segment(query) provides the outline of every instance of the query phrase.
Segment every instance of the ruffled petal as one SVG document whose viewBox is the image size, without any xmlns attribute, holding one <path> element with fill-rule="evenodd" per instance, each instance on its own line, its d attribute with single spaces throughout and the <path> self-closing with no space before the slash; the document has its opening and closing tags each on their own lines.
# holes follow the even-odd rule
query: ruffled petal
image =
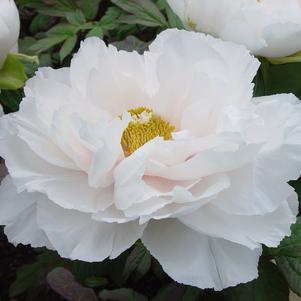
<svg viewBox="0 0 301 301">
<path fill-rule="evenodd" d="M 204 132 L 204 127 L 207 127 L 206 123 L 200 123 L 200 129 L 196 131 L 195 126 L 184 117 L 182 126 L 189 128 L 181 128 L 181 120 L 183 112 L 189 105 L 197 106 L 199 114 L 195 111 L 191 116 L 197 124 L 201 120 L 210 118 L 214 120 L 217 111 L 228 104 L 243 104 L 250 100 L 253 90 L 252 80 L 259 66 L 259 62 L 253 57 L 248 52 L 245 48 L 230 43 L 226 43 L 203 34 L 184 31 L 172 30 L 167 30 L 158 35 L 154 42 L 149 46 L 150 52 L 145 54 L 147 64 L 153 69 L 157 83 L 157 91 L 153 96 L 153 108 L 162 116 L 168 120 L 179 129 L 183 129 L 190 130 L 189 125 L 192 124 L 191 132 Z M 218 84 L 219 89 L 215 89 Z"/>
<path fill-rule="evenodd" d="M 141 237 L 145 226 L 139 225 L 137 221 L 133 221 L 121 224 L 100 222 L 91 219 L 91 215 L 77 211 L 64 209 L 50 202 L 40 202 L 38 205 L 38 225 L 44 230 L 52 244 L 61 256 L 73 259 L 83 260 L 89 262 L 101 261 L 108 257 L 113 258 L 118 256 L 136 242 L 135 241 Z"/>
<path fill-rule="evenodd" d="M 81 43 L 81 47 L 79 51 L 72 60 L 70 70 L 72 86 L 76 90 L 80 92 L 87 100 L 100 108 L 110 112 L 114 116 L 118 116 L 125 111 L 136 107 L 145 105 L 149 97 L 148 96 L 146 77 L 146 73 L 143 56 L 135 52 L 118 51 L 115 47 L 111 45 L 107 47 L 104 42 L 96 38 L 90 38 Z"/>
<path fill-rule="evenodd" d="M 287 202 L 283 202 L 281 206 L 274 211 L 263 215 L 244 216 L 227 213 L 210 204 L 202 207 L 198 210 L 192 213 L 179 218 L 184 224 L 197 231 L 213 237 L 223 238 L 233 242 L 238 243 L 252 249 L 259 248 L 262 243 L 269 247 L 277 247 L 283 238 L 291 233 L 290 228 L 296 221 L 296 217 L 295 212 L 293 212 Z M 291 206 L 296 206 L 297 199 L 295 193 L 291 192 L 292 197 L 291 201 Z"/>
<path fill-rule="evenodd" d="M 259 257 L 261 253 L 261 248 L 251 250 L 241 245 L 233 243 L 223 239 L 214 238 L 201 234 L 190 229 L 175 219 L 152 222 L 147 226 L 143 235 L 142 240 L 145 245 L 151 253 L 160 263 L 166 273 L 178 282 L 203 288 L 213 288 L 217 290 L 221 290 L 227 287 L 250 281 L 258 276 L 257 268 Z"/>
</svg>

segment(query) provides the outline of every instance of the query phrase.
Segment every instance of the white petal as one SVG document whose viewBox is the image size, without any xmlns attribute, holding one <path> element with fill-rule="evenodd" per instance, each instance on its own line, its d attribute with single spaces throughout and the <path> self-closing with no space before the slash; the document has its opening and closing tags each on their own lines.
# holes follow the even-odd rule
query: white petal
<svg viewBox="0 0 301 301">
<path fill-rule="evenodd" d="M 184 224 L 199 232 L 203 233 L 210 236 L 227 239 L 227 240 L 244 245 L 252 249 L 259 248 L 262 243 L 269 247 L 277 247 L 282 239 L 286 236 L 290 234 L 290 226 L 296 222 L 296 216 L 285 201 L 283 204 L 273 212 L 262 215 L 243 216 L 225 213 L 225 212 L 210 204 L 202 207 L 191 214 L 188 214 L 179 218 Z"/>
<path fill-rule="evenodd" d="M 33 204 L 34 204 L 37 199 L 38 195 L 32 193 L 32 194 L 24 192 L 25 193 L 18 193 L 17 189 L 13 183 L 10 176 L 6 176 L 2 181 L 0 187 L 0 224 L 5 225 L 9 223 L 15 219 L 21 212 L 25 210 Z"/>
<path fill-rule="evenodd" d="M 137 241 L 141 236 L 145 226 L 140 226 L 137 221 L 133 221 L 123 224 L 99 222 L 91 219 L 91 215 L 72 210 L 67 210 L 55 205 L 50 202 L 40 202 L 38 205 L 38 223 L 45 232 L 56 250 L 61 256 L 73 259 L 83 260 L 88 262 L 101 261 L 108 257 L 115 258 Z"/>
<path fill-rule="evenodd" d="M 118 116 L 129 109 L 144 105 L 147 101 L 148 97 L 146 89 L 146 77 L 143 57 L 136 52 L 117 51 L 115 47 L 111 45 L 107 47 L 104 42 L 96 38 L 89 38 L 82 43 L 79 51 L 74 57 L 71 63 L 71 79 L 73 88 L 79 90 L 82 95 L 86 97 L 89 102 L 92 102 L 99 107 L 110 112 L 114 116 Z"/>
<path fill-rule="evenodd" d="M 175 219 L 170 220 L 158 221 L 151 222 L 146 229 L 142 238 L 143 242 L 154 257 L 159 261 L 166 273 L 178 282 L 203 288 L 213 288 L 218 290 L 241 283 L 250 281 L 258 276 L 257 266 L 261 250 L 260 248 L 252 251 L 245 247 L 222 239 L 212 238 L 194 231 L 188 228 Z"/>
<path fill-rule="evenodd" d="M 7 236 L 9 241 L 15 245 L 20 244 L 20 243 L 25 245 L 29 244 L 33 247 L 46 247 L 50 249 L 53 248 L 43 230 L 40 229 L 37 223 L 37 213 L 36 204 L 40 201 L 44 201 L 43 195 L 36 193 L 20 192 L 19 194 L 11 179 L 8 175 L 2 182 L 0 186 L 0 225 L 5 225 L 4 231 Z"/>
<path fill-rule="evenodd" d="M 146 55 L 146 61 L 154 70 L 157 81 L 158 91 L 154 94 L 153 106 L 158 113 L 180 129 L 182 113 L 187 106 L 193 103 L 200 103 L 197 108 L 203 108 L 203 110 L 198 109 L 199 115 L 195 112 L 191 116 L 197 122 L 211 114 L 210 118 L 214 118 L 216 111 L 226 105 L 237 103 L 239 104 L 247 102 L 251 98 L 253 87 L 252 80 L 259 66 L 259 62 L 249 54 L 245 48 L 230 43 L 226 43 L 203 34 L 176 30 L 166 30 L 158 36 L 154 42 L 150 45 L 150 53 Z M 184 120 L 182 125 L 189 126 L 188 120 Z M 205 123 L 201 123 L 201 127 L 200 131 L 204 131 Z M 217 84 L 220 89 L 215 89 Z"/>
<path fill-rule="evenodd" d="M 301 38 L 301 19 L 300 14 L 301 8 L 299 0 L 287 0 L 284 6 L 282 1 L 258 1 L 254 0 L 250 1 L 240 0 L 235 1 L 229 0 L 168 0 L 168 2 L 183 22 L 188 29 L 204 32 L 220 38 L 226 41 L 232 41 L 246 46 L 253 54 L 270 57 L 281 57 L 293 54 L 300 51 L 301 47 L 300 36 Z"/>
</svg>

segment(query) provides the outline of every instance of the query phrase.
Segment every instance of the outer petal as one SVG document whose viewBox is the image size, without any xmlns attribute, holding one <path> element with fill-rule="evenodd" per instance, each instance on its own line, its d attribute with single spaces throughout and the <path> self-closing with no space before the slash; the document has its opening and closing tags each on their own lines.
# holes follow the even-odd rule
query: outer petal
<svg viewBox="0 0 301 301">
<path fill-rule="evenodd" d="M 24 192 L 18 193 L 16 188 L 13 184 L 9 175 L 2 182 L 0 188 L 0 225 L 4 225 L 6 226 L 4 231 L 10 242 L 16 245 L 20 243 L 25 244 L 29 244 L 33 247 L 42 247 L 46 246 L 49 250 L 53 248 L 47 237 L 37 224 L 36 217 L 36 201 L 42 201 L 43 196 L 41 194 Z"/>
<path fill-rule="evenodd" d="M 230 214 L 253 215 L 259 215 L 274 211 L 291 193 L 291 189 L 287 182 L 291 180 L 296 179 L 300 176 L 301 166 L 301 105 L 299 100 L 295 96 L 282 94 L 267 97 L 255 98 L 250 111 L 256 118 L 243 120 L 239 117 L 232 116 L 232 130 L 241 132 L 245 140 L 251 143 L 260 142 L 262 146 L 260 150 L 249 164 L 228 173 L 232 183 L 229 188 L 223 192 L 213 201 L 215 205 Z M 221 128 L 230 130 L 230 127 L 224 123 Z"/>
<path fill-rule="evenodd" d="M 221 239 L 211 238 L 194 231 L 188 228 L 175 219 L 151 222 L 146 229 L 142 238 L 143 242 L 151 253 L 161 264 L 164 270 L 175 280 L 181 283 L 196 286 L 200 288 L 213 288 L 218 290 L 244 282 L 250 281 L 257 277 L 258 273 L 257 268 L 259 257 L 261 253 L 261 249 L 251 250 L 243 246 Z"/>
<path fill-rule="evenodd" d="M 38 205 L 38 215 L 37 217 L 39 226 L 44 230 L 54 247 L 61 256 L 73 259 L 83 260 L 88 262 L 101 261 L 108 257 L 115 258 L 132 245 L 135 241 L 141 237 L 145 226 L 140 226 L 137 221 L 130 222 L 121 224 L 100 222 L 91 219 L 91 215 L 72 210 L 67 210 L 55 205 L 50 202 L 40 202 Z"/>
<path fill-rule="evenodd" d="M 65 169 L 52 165 L 43 160 L 32 152 L 22 140 L 6 132 L 5 138 L 1 141 L 0 148 L 0 153 L 6 160 L 6 164 L 15 183 L 20 190 L 36 191 L 46 193 L 51 200 L 67 208 L 82 210 L 88 212 L 95 212 L 106 207 L 112 203 L 112 189 L 109 187 L 105 189 L 98 190 L 90 187 L 87 182 L 87 176 L 84 172 Z"/>
<path fill-rule="evenodd" d="M 13 0 L 2 0 L 0 3 L 0 70 L 2 65 L 5 60 L 7 55 L 13 48 L 16 44 L 19 36 L 20 22 L 18 10 Z"/>
<path fill-rule="evenodd" d="M 0 187 L 0 194 L 1 198 L 0 207 L 0 224 L 3 225 L 7 224 L 14 220 L 21 212 L 25 210 L 29 207 L 34 204 L 38 197 L 38 194 L 22 193 L 18 194 L 17 189 L 14 185 L 10 176 L 6 176 L 2 181 Z"/>
<path fill-rule="evenodd" d="M 262 243 L 269 247 L 277 247 L 283 238 L 291 233 L 290 228 L 296 221 L 296 216 L 294 211 L 293 213 L 286 201 L 283 204 L 273 212 L 263 215 L 243 216 L 225 213 L 225 212 L 210 204 L 202 207 L 191 214 L 188 214 L 179 218 L 183 223 L 196 231 L 215 237 L 223 238 L 246 246 L 252 249 L 259 248 Z M 293 193 L 293 199 L 291 199 L 291 206 L 296 206 L 297 201 L 297 197 L 295 193 Z"/>
<path fill-rule="evenodd" d="M 291 55 L 301 49 L 301 44 L 300 40 L 301 34 L 301 6 L 299 0 L 289 0 L 285 2 L 285 7 L 281 1 L 273 1 L 239 0 L 235 1 L 227 0 L 168 0 L 168 2 L 181 19 L 188 29 L 204 32 L 220 38 L 226 41 L 232 41 L 246 46 L 253 54 L 270 57 Z"/>
</svg>

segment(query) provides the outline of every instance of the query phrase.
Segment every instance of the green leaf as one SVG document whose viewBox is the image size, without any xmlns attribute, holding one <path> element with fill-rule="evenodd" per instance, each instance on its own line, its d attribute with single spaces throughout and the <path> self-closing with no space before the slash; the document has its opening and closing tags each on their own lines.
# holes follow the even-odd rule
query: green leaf
<svg viewBox="0 0 301 301">
<path fill-rule="evenodd" d="M 301 63 L 297 63 L 278 65 L 274 65 L 270 64 L 267 60 L 261 59 L 262 63 L 260 69 L 262 73 L 264 81 L 265 93 L 267 95 L 271 95 L 281 93 L 294 93 L 297 97 L 301 98 Z"/>
<path fill-rule="evenodd" d="M 103 287 L 109 284 L 109 281 L 104 277 L 99 277 L 94 276 L 87 278 L 85 281 L 85 285 L 88 287 L 95 288 L 99 287 Z"/>
<path fill-rule="evenodd" d="M 132 1 L 124 0 L 111 0 L 114 4 L 118 6 L 127 12 L 134 16 L 122 17 L 123 22 L 126 22 L 132 24 L 136 22 L 136 24 L 140 24 L 148 26 L 157 26 L 165 28 L 169 26 L 164 16 L 156 5 L 150 0 L 130 0 Z"/>
<path fill-rule="evenodd" d="M 301 257 L 297 258 L 282 256 L 276 257 L 276 261 L 278 266 L 285 276 L 285 277 L 288 282 L 290 287 L 294 292 L 300 296 L 301 296 Z"/>
<path fill-rule="evenodd" d="M 73 25 L 81 25 L 87 22 L 83 13 L 83 12 L 77 9 L 76 11 L 72 12 L 68 12 L 66 13 L 66 17 L 69 23 Z"/>
<path fill-rule="evenodd" d="M 71 301 L 83 301 L 81 300 L 90 301 L 99 301 L 94 291 L 90 288 L 86 288 L 77 283 L 72 273 L 66 269 L 61 267 L 57 267 L 47 274 L 47 282 L 51 289 L 66 300 Z"/>
<path fill-rule="evenodd" d="M 102 0 L 90 0 L 88 1 L 82 1 L 81 4 L 81 8 L 85 16 L 88 20 L 94 20 L 97 14 L 99 9 L 99 5 Z"/>
<path fill-rule="evenodd" d="M 37 262 L 30 265 L 25 265 L 20 268 L 17 272 L 17 278 L 15 282 L 11 286 L 9 290 L 10 297 L 13 298 L 17 296 L 26 292 L 29 294 L 35 290 L 39 289 L 41 286 L 45 286 L 46 282 L 46 276 L 50 270 L 51 270 L 56 266 L 63 265 L 63 263 L 57 255 L 53 252 L 48 252 L 48 251 L 38 256 Z"/>
<path fill-rule="evenodd" d="M 148 299 L 146 297 L 139 293 L 131 289 L 123 288 L 120 289 L 110 290 L 104 290 L 99 293 L 99 297 L 103 300 L 126 301 L 148 301 Z"/>
<path fill-rule="evenodd" d="M 40 31 L 42 31 L 47 28 L 48 23 L 52 20 L 51 19 L 49 16 L 41 15 L 36 15 L 33 19 L 30 25 L 30 32 L 34 34 Z"/>
<path fill-rule="evenodd" d="M 46 38 L 39 40 L 33 45 L 28 49 L 33 52 L 40 53 L 49 49 L 61 43 L 67 39 L 68 39 L 69 36 L 67 35 L 60 35 L 56 36 L 51 36 L 53 37 Z"/>
<path fill-rule="evenodd" d="M 47 33 L 47 36 L 60 36 L 60 35 L 64 36 L 68 35 L 69 36 L 73 36 L 77 33 L 78 29 L 78 25 L 66 24 L 62 23 L 64 24 L 58 24 L 50 29 Z"/>
<path fill-rule="evenodd" d="M 203 296 L 203 292 L 202 290 L 195 287 L 190 287 L 188 286 L 184 295 L 180 300 L 181 301 L 199 301 L 202 296 Z"/>
<path fill-rule="evenodd" d="M 225 296 L 227 301 L 266 301 L 270 300 L 285 301 L 289 301 L 289 289 L 286 281 L 284 277 L 278 269 L 276 265 L 268 261 L 262 261 L 259 266 L 259 278 L 251 282 L 245 284 L 241 284 L 233 288 L 226 289 L 223 293 Z"/>
<path fill-rule="evenodd" d="M 75 46 L 77 42 L 77 36 L 72 36 L 74 37 L 70 37 L 67 39 L 65 41 L 61 48 L 59 54 L 61 63 L 70 53 L 71 53 Z"/>
<path fill-rule="evenodd" d="M 9 112 L 15 112 L 19 110 L 19 105 L 23 97 L 22 91 L 21 93 L 20 90 L 1 90 L 0 93 L 0 104 L 7 108 L 8 108 Z"/>
<path fill-rule="evenodd" d="M 16 56 L 12 54 L 9 54 L 6 59 L 2 68 L 0 71 L 0 89 L 16 90 L 24 86 L 24 84 L 27 79 L 27 77 L 25 71 L 24 66 Z"/>
<path fill-rule="evenodd" d="M 175 282 L 173 282 L 171 283 L 159 290 L 159 291 L 155 297 L 150 300 L 152 301 L 180 301 L 183 296 L 185 295 L 186 291 L 186 287 Z"/>
<path fill-rule="evenodd" d="M 135 281 L 139 281 L 149 270 L 151 266 L 151 256 L 149 252 L 139 240 L 135 245 L 134 249 L 131 252 L 126 261 L 123 274 L 124 279 L 127 280 L 133 273 L 133 279 L 134 277 Z"/>
<path fill-rule="evenodd" d="M 140 40 L 134 36 L 128 36 L 125 40 L 121 41 L 116 41 L 118 42 L 112 43 L 120 50 L 125 50 L 130 52 L 135 50 L 136 51 L 141 54 L 148 49 L 149 44 L 144 42 Z"/>
<path fill-rule="evenodd" d="M 94 37 L 92 36 L 103 38 L 103 30 L 100 26 L 96 26 L 88 32 L 86 36 L 87 37 Z"/>
</svg>

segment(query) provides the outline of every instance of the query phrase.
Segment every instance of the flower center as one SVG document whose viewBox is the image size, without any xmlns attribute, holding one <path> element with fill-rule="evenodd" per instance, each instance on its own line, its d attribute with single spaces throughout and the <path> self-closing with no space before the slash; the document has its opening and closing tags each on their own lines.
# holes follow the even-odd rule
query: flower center
<svg viewBox="0 0 301 301">
<path fill-rule="evenodd" d="M 150 109 L 143 107 L 138 107 L 127 111 L 131 114 L 131 120 L 127 127 L 123 133 L 121 140 L 121 142 L 125 155 L 128 156 L 149 141 L 159 136 L 167 140 L 172 139 L 172 133 L 176 128 L 168 122 L 157 115 Z"/>
</svg>

